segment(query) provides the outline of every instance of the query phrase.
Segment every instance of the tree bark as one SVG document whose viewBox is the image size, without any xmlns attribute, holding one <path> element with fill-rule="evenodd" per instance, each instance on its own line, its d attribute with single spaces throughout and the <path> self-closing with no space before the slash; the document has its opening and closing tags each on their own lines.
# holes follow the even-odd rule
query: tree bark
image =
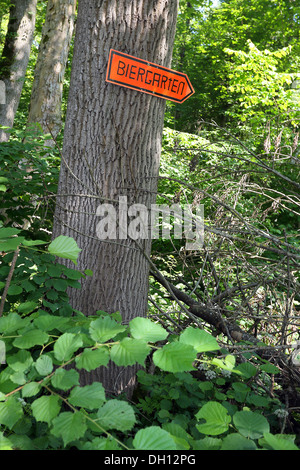
<svg viewBox="0 0 300 470">
<path fill-rule="evenodd" d="M 119 196 L 126 196 L 128 207 L 137 202 L 150 208 L 150 204 L 155 203 L 165 105 L 165 101 L 153 96 L 105 82 L 110 48 L 165 66 L 170 67 L 176 25 L 178 2 L 165 0 L 103 0 L 96 2 L 79 0 L 74 53 L 64 138 L 63 154 L 54 224 L 54 236 L 62 234 L 73 237 L 82 250 L 78 264 L 80 269 L 93 269 L 93 276 L 82 281 L 82 288 L 71 292 L 71 305 L 88 316 L 100 309 L 109 313 L 120 311 L 124 324 L 137 316 L 145 316 L 147 312 L 149 266 L 142 252 L 150 253 L 151 239 L 137 240 L 141 249 L 137 249 L 136 241 L 116 236 L 115 240 L 99 240 L 95 231 L 100 218 L 96 216 L 97 206 L 108 200 L 118 200 Z M 106 390 L 114 393 L 130 390 L 134 382 L 135 368 L 121 368 L 111 365 L 106 369 L 102 368 L 84 376 L 83 384 L 98 380 L 104 384 Z"/>
<path fill-rule="evenodd" d="M 12 128 L 15 116 L 19 103 L 24 81 L 30 53 L 35 25 L 36 7 L 37 0 L 32 0 L 16 1 L 12 0 L 11 2 L 9 22 L 5 42 L 0 61 L 0 80 L 4 82 L 5 86 L 5 104 L 0 105 L 0 125 Z M 9 134 L 0 129 L 0 142 L 5 142 L 9 140 Z"/>
<path fill-rule="evenodd" d="M 42 32 L 42 37 L 34 75 L 34 79 L 31 96 L 30 109 L 28 119 L 28 123 L 39 123 L 45 133 L 51 132 L 52 136 L 56 138 L 62 127 L 61 108 L 64 77 L 71 41 L 73 35 L 76 9 L 76 0 L 48 0 L 46 16 Z M 47 142 L 47 145 L 54 145 L 53 139 Z"/>
</svg>

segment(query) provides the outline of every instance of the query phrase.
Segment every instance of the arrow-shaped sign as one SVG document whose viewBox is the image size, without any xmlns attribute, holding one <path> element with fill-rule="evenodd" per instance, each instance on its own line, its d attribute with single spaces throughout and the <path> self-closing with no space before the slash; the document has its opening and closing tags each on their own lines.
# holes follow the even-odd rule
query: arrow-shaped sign
<svg viewBox="0 0 300 470">
<path fill-rule="evenodd" d="M 111 49 L 110 52 L 106 78 L 106 81 L 112 83 L 156 96 L 179 103 L 183 102 L 195 92 L 186 74 L 155 64 L 115 50 Z"/>
</svg>

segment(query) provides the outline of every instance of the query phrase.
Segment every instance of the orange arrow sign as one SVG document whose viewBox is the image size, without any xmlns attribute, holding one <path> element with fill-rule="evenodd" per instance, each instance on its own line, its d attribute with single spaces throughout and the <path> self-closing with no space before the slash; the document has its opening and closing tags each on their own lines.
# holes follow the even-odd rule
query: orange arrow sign
<svg viewBox="0 0 300 470">
<path fill-rule="evenodd" d="M 112 83 L 156 96 L 179 103 L 183 102 L 195 92 L 186 74 L 155 64 L 115 50 L 110 49 L 109 61 L 107 70 L 106 81 Z"/>
</svg>

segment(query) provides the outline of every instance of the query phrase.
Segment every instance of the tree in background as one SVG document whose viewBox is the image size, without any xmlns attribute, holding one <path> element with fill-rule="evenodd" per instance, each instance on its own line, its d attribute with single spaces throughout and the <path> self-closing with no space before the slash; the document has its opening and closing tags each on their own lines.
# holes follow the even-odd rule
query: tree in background
<svg viewBox="0 0 300 470">
<path fill-rule="evenodd" d="M 34 80 L 32 88 L 28 123 L 39 123 L 44 133 L 51 133 L 54 139 L 56 138 L 61 129 L 62 125 L 61 111 L 62 105 L 62 95 L 65 71 L 72 37 L 74 29 L 76 6 L 76 0 L 48 0 L 47 9 L 45 21 L 42 32 L 42 38 L 39 47 L 39 51 L 34 74 Z M 47 141 L 48 146 L 52 142 L 54 145 L 54 141 Z"/>
<path fill-rule="evenodd" d="M 5 83 L 6 95 L 6 104 L 0 105 L 0 125 L 10 128 L 13 126 L 15 116 L 19 103 L 24 81 L 30 53 L 34 32 L 37 0 L 25 0 L 17 2 L 11 1 L 9 22 L 5 42 L 0 61 L 0 79 Z M 6 142 L 9 138 L 9 134 L 0 129 L 0 142 Z"/>
<path fill-rule="evenodd" d="M 144 240 L 138 245 L 131 239 L 123 240 L 121 235 L 114 240 L 99 241 L 96 234 L 96 227 L 100 218 L 96 217 L 97 207 L 104 202 L 118 201 L 119 196 L 127 196 L 128 207 L 135 203 L 144 204 L 148 209 L 156 200 L 156 194 L 165 106 L 164 100 L 146 94 L 105 83 L 110 48 L 165 66 L 170 66 L 176 25 L 177 2 L 164 0 L 117 1 L 92 3 L 87 0 L 79 1 L 70 90 L 64 136 L 63 154 L 54 226 L 54 236 L 62 234 L 73 237 L 82 250 L 78 264 L 80 269 L 90 268 L 94 275 L 83 281 L 80 292 L 73 290 L 70 295 L 72 307 L 88 315 L 100 310 L 110 313 L 119 311 L 125 323 L 136 316 L 145 316 L 147 311 L 148 281 L 149 266 L 147 258 L 150 254 L 151 240 Z M 111 368 L 95 372 L 83 378 L 85 382 L 99 380 L 105 384 L 106 389 L 114 393 L 132 386 L 133 372 Z"/>
<path fill-rule="evenodd" d="M 222 126 L 228 126 L 235 130 L 237 122 L 228 113 L 232 105 L 229 89 L 231 85 L 232 59 L 225 50 L 230 49 L 237 51 L 248 52 L 248 39 L 261 51 L 266 49 L 273 52 L 289 47 L 291 52 L 280 60 L 277 72 L 296 74 L 299 70 L 299 59 L 300 9 L 298 3 L 291 0 L 280 0 L 276 2 L 269 0 L 255 0 L 248 2 L 241 0 L 231 0 L 213 3 L 209 0 L 193 0 L 180 2 L 179 18 L 174 50 L 174 63 L 178 63 L 189 77 L 195 89 L 195 94 L 181 106 L 179 112 L 175 113 L 173 104 L 168 104 L 168 116 L 175 116 L 175 129 L 191 132 L 197 132 L 201 126 L 201 121 L 213 121 Z"/>
</svg>

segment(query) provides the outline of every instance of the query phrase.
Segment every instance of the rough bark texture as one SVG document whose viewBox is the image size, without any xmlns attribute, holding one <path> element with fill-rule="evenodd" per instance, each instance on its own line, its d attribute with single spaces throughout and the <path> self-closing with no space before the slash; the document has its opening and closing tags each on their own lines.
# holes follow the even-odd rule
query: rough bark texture
<svg viewBox="0 0 300 470">
<path fill-rule="evenodd" d="M 24 0 L 22 1 L 11 1 L 10 15 L 7 33 L 5 43 L 0 61 L 0 79 L 5 83 L 6 103 L 0 106 L 0 126 L 12 127 L 14 122 L 15 114 L 18 108 L 28 63 L 35 25 L 36 7 L 37 0 Z M 0 129 L 0 142 L 4 142 L 9 140 L 9 135 Z"/>
<path fill-rule="evenodd" d="M 127 196 L 128 207 L 138 202 L 148 207 L 155 202 L 165 104 L 162 99 L 104 82 L 110 48 L 165 66 L 170 66 L 177 18 L 177 1 L 159 0 L 116 0 L 92 2 L 88 0 L 80 0 L 78 10 L 74 54 L 63 150 L 63 160 L 61 170 L 55 218 L 54 236 L 62 234 L 74 237 L 81 249 L 79 269 L 93 269 L 94 275 L 82 282 L 82 289 L 71 293 L 71 302 L 74 307 L 88 315 L 100 310 L 111 313 L 119 310 L 125 323 L 136 316 L 145 316 L 147 311 L 148 278 L 149 266 L 142 252 L 133 240 L 100 241 L 96 235 L 96 226 L 100 219 L 96 215 L 97 206 L 104 202 L 103 198 L 118 200 L 119 196 Z M 115 393 L 129 389 L 133 382 L 134 370 L 117 368 L 112 365 L 107 369 L 101 369 L 83 376 L 83 382 L 101 381 L 108 391 Z M 142 249 L 149 254 L 152 240 L 137 240 Z"/>
<path fill-rule="evenodd" d="M 61 107 L 63 87 L 63 83 L 70 45 L 74 29 L 74 25 L 76 8 L 76 0 L 48 0 L 46 16 L 42 32 L 42 36 L 35 70 L 34 79 L 31 96 L 30 109 L 28 120 L 29 123 L 39 123 L 45 133 L 51 133 L 55 139 L 62 128 L 61 111 Z M 46 142 L 49 146 L 52 142 Z"/>
</svg>

